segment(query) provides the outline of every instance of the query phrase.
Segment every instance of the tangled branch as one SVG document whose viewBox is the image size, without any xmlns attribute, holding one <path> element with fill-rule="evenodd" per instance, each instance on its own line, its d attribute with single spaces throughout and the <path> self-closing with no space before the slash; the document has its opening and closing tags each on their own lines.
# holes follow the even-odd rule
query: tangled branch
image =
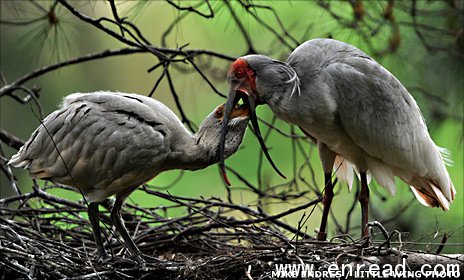
<svg viewBox="0 0 464 280">
<path fill-rule="evenodd" d="M 462 255 L 444 255 L 440 256 L 405 250 L 408 244 L 403 244 L 399 235 L 400 246 L 391 246 L 395 232 L 390 235 L 378 222 L 369 225 L 382 229 L 381 234 L 385 239 L 376 240 L 372 246 L 364 247 L 364 239 L 353 240 L 347 235 L 335 236 L 329 243 L 307 239 L 289 238 L 285 231 L 292 227 L 278 220 L 301 209 L 296 208 L 274 215 L 259 212 L 247 206 L 231 204 L 217 198 L 197 199 L 170 195 L 143 187 L 146 195 L 162 198 L 173 202 L 172 206 L 145 208 L 132 204 L 127 204 L 123 213 L 129 231 L 135 236 L 134 240 L 143 253 L 147 264 L 144 268 L 138 263 L 127 257 L 128 252 L 111 228 L 109 214 L 111 205 L 106 203 L 101 219 L 105 226 L 106 245 L 111 249 L 111 262 L 97 264 L 94 259 L 96 249 L 89 221 L 83 215 L 87 209 L 82 202 L 78 203 L 54 196 L 36 187 L 32 192 L 0 200 L 0 262 L 3 277 L 44 278 L 42 277 L 77 279 L 101 278 L 106 279 L 126 279 L 152 277 L 172 279 L 180 277 L 187 279 L 217 279 L 226 277 L 234 279 L 241 279 L 247 274 L 254 279 L 269 279 L 277 263 L 299 263 L 314 264 L 316 270 L 326 270 L 330 264 L 380 263 L 394 263 L 406 257 L 411 271 L 418 270 L 423 263 L 457 264 L 463 269 L 464 260 Z M 175 218 L 169 218 L 167 212 L 181 209 L 184 214 Z M 235 218 L 232 212 L 240 211 L 242 219 Z M 20 203 L 20 207 L 12 209 L 9 205 Z M 61 187 L 52 184 L 47 189 Z"/>
<path fill-rule="evenodd" d="M 99 278 L 103 279 L 155 277 L 200 279 L 209 278 L 237 278 L 268 279 L 276 263 L 312 263 L 324 270 L 330 263 L 373 262 L 396 262 L 407 255 L 412 269 L 415 261 L 463 264 L 460 256 L 436 256 L 446 247 L 463 248 L 463 244 L 449 242 L 453 232 L 443 234 L 437 229 L 433 237 L 409 241 L 400 230 L 389 232 L 381 226 L 395 221 L 411 204 L 398 204 L 395 212 L 370 225 L 374 231 L 374 243 L 365 248 L 365 240 L 352 238 L 349 234 L 359 226 L 351 224 L 356 202 L 355 198 L 347 204 L 349 208 L 345 215 L 331 214 L 335 237 L 329 242 L 316 242 L 304 224 L 318 208 L 324 189 L 318 181 L 311 159 L 316 150 L 310 140 L 295 127 L 284 124 L 275 118 L 258 119 L 267 128 L 265 139 L 279 137 L 292 145 L 288 154 L 291 163 L 289 180 L 273 184 L 259 153 L 256 181 L 227 166 L 240 184 L 226 189 L 228 196 L 226 201 L 219 198 L 194 198 L 172 195 L 167 190 L 178 183 L 177 179 L 163 190 L 146 187 L 141 188 L 147 197 L 167 200 L 171 206 L 144 207 L 128 203 L 124 208 L 124 219 L 138 246 L 145 255 L 148 267 L 145 271 L 129 258 L 126 249 L 112 230 L 108 215 L 112 203 L 106 204 L 102 217 L 106 239 L 105 247 L 111 248 L 112 261 L 106 265 L 93 262 L 95 246 L 83 201 L 75 202 L 51 195 L 49 189 L 67 187 L 47 182 L 45 188 L 40 188 L 35 181 L 33 191 L 25 191 L 27 186 L 18 186 L 16 175 L 7 164 L 6 147 L 18 150 L 24 143 L 17 131 L 0 128 L 0 170 L 13 190 L 14 196 L 0 198 L 0 274 L 6 278 L 19 275 L 24 278 L 61 278 L 82 279 Z M 29 29 L 38 26 L 41 33 L 34 36 L 34 48 L 44 48 L 43 41 L 59 43 L 68 19 L 114 40 L 120 47 L 83 54 L 49 63 L 9 81 L 1 73 L 0 99 L 10 98 L 19 104 L 34 106 L 43 118 L 40 77 L 72 65 L 122 56 L 143 55 L 150 63 L 146 73 L 158 73 L 146 94 L 152 96 L 165 83 L 183 122 L 193 132 L 196 128 L 181 97 L 185 94 L 175 82 L 181 79 L 176 73 L 199 75 L 206 90 L 215 96 L 225 97 L 221 90 L 229 62 L 234 61 L 237 55 L 260 53 L 281 55 L 282 50 L 288 54 L 302 42 L 313 37 L 316 29 L 323 25 L 307 24 L 305 32 L 296 29 L 297 23 L 285 22 L 274 2 L 232 1 L 198 1 L 191 5 L 177 1 L 165 0 L 177 15 L 162 33 L 159 42 L 155 41 L 128 16 L 122 13 L 118 1 L 108 0 L 108 17 L 90 14 L 92 4 L 61 0 L 46 2 L 32 0 L 8 7 L 10 1 L 2 2 L 3 11 L 11 9 L 11 18 L 0 18 L 1 27 Z M 462 2 L 458 1 L 331 1 L 319 0 L 310 7 L 325 13 L 334 23 L 323 31 L 325 37 L 334 37 L 346 30 L 361 40 L 376 59 L 396 55 L 403 46 L 407 31 L 412 32 L 428 53 L 441 55 L 462 62 L 463 52 Z M 190 48 L 188 44 L 172 47 L 168 39 L 184 20 L 193 17 L 203 20 L 211 20 L 225 15 L 229 16 L 243 43 L 241 50 L 232 54 L 230 50 Z M 462 117 L 446 110 L 451 101 L 418 85 L 408 88 L 439 108 L 442 115 L 461 121 Z M 249 25 L 258 25 L 271 39 L 268 48 L 263 48 L 250 32 Z M 239 192 L 249 192 L 255 200 L 249 206 L 238 203 L 232 195 Z M 296 226 L 285 221 L 292 214 L 301 218 Z M 270 205 L 284 205 L 275 213 L 265 209 Z M 173 218 L 168 214 L 173 211 L 183 213 Z M 384 200 L 384 196 L 373 189 L 373 194 Z M 133 5 L 152 5 L 151 0 Z M 384 206 L 371 205 L 375 212 Z M 34 11 L 29 17 L 22 9 Z M 62 46 L 53 45 L 58 52 Z"/>
</svg>

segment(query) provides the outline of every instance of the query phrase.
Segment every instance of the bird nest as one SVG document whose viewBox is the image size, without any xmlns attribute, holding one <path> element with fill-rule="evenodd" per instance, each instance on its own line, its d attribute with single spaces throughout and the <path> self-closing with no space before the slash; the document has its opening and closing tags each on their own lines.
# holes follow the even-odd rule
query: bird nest
<svg viewBox="0 0 464 280">
<path fill-rule="evenodd" d="M 320 202 L 316 200 L 273 216 L 246 206 L 225 202 L 217 198 L 201 199 L 176 196 L 142 187 L 148 195 L 157 196 L 173 202 L 173 206 L 165 207 L 143 208 L 127 203 L 123 208 L 123 218 L 128 229 L 144 256 L 145 264 L 134 260 L 112 228 L 108 214 L 111 207 L 109 200 L 102 204 L 108 211 L 102 211 L 101 219 L 106 242 L 105 247 L 110 251 L 111 259 L 104 262 L 96 262 L 96 250 L 90 224 L 86 216 L 87 207 L 83 201 L 78 203 L 54 196 L 42 189 L 35 187 L 31 192 L 0 200 L 0 274 L 3 279 L 19 278 L 28 279 L 182 279 L 270 279 L 277 264 L 312 264 L 316 270 L 323 270 L 333 263 L 373 262 L 371 257 L 386 257 L 400 259 L 408 256 L 406 252 L 392 247 L 390 243 L 392 237 L 377 222 L 370 225 L 380 228 L 385 239 L 369 244 L 363 239 L 355 240 L 346 235 L 337 237 L 329 242 L 318 242 L 299 229 L 278 220 L 289 214 Z M 163 213 L 170 208 L 181 208 L 185 214 L 175 218 L 168 218 Z"/>
</svg>

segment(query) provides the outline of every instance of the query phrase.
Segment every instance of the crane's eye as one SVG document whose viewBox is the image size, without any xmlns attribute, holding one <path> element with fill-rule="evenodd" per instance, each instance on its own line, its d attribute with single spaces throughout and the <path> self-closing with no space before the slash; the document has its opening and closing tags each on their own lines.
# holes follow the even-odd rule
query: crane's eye
<svg viewBox="0 0 464 280">
<path fill-rule="evenodd" d="M 221 118 L 223 115 L 223 110 L 222 108 L 218 108 L 215 112 L 214 116 L 216 116 L 214 117 L 218 119 Z"/>
<path fill-rule="evenodd" d="M 245 73 L 244 69 L 240 68 L 241 69 L 236 70 L 235 74 L 236 78 L 241 78 L 243 77 Z"/>
</svg>

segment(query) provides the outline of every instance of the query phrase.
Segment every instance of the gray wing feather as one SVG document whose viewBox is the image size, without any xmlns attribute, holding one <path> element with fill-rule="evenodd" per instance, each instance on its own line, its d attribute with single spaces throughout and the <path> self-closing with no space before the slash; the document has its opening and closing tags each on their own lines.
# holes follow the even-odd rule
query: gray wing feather
<svg viewBox="0 0 464 280">
<path fill-rule="evenodd" d="M 415 101 L 397 79 L 381 66 L 370 59 L 359 57 L 349 57 L 330 64 L 325 68 L 325 74 L 332 78 L 338 94 L 337 99 L 339 117 L 344 129 L 354 142 L 370 155 L 394 166 L 398 166 L 407 170 L 413 170 L 423 176 L 426 172 L 426 168 L 420 159 L 423 146 L 429 144 L 428 132 L 419 109 Z"/>
<path fill-rule="evenodd" d="M 32 175 L 39 177 L 49 177 L 58 182 L 71 185 L 77 185 L 85 193 L 86 189 L 104 189 L 114 181 L 123 180 L 115 188 L 121 188 L 124 180 L 139 184 L 153 177 L 166 157 L 169 146 L 169 140 L 165 136 L 169 131 L 169 127 L 165 125 L 167 119 L 175 115 L 161 103 L 148 101 L 131 95 L 108 93 L 78 94 L 69 95 L 64 101 L 61 109 L 54 112 L 44 119 L 42 123 L 23 147 L 12 159 L 10 163 L 16 166 L 28 168 Z"/>
<path fill-rule="evenodd" d="M 339 41 L 328 39 L 315 39 L 306 42 L 298 47 L 289 57 L 288 62 L 306 83 L 302 85 L 303 99 L 307 102 L 298 102 L 310 108 L 306 114 L 312 122 L 302 123 L 310 128 L 316 124 L 314 131 L 328 144 L 336 149 L 340 143 L 349 149 L 339 150 L 361 163 L 357 163 L 370 170 L 378 182 L 389 189 L 390 193 L 395 193 L 394 175 L 398 176 L 421 192 L 428 205 L 440 205 L 447 210 L 455 194 L 455 190 L 443 161 L 442 149 L 435 145 L 428 132 L 422 115 L 414 99 L 395 77 L 383 67 L 357 48 Z M 357 148 L 367 155 L 365 163 L 359 158 Z M 350 142 L 356 146 L 351 148 Z"/>
<path fill-rule="evenodd" d="M 427 171 L 424 164 L 422 152 L 431 149 L 433 154 L 436 149 L 428 134 L 422 115 L 414 99 L 393 75 L 362 51 L 348 44 L 339 41 L 327 39 L 315 39 L 307 42 L 298 47 L 289 57 L 288 62 L 297 72 L 301 80 L 314 81 L 312 84 L 322 83 L 330 87 L 326 89 L 320 88 L 325 93 L 311 93 L 315 95 L 331 95 L 326 98 L 336 101 L 336 109 L 332 110 L 336 114 L 340 126 L 353 141 L 357 145 L 372 157 L 377 158 L 392 166 L 398 166 L 403 169 L 414 171 L 423 175 Z"/>
</svg>

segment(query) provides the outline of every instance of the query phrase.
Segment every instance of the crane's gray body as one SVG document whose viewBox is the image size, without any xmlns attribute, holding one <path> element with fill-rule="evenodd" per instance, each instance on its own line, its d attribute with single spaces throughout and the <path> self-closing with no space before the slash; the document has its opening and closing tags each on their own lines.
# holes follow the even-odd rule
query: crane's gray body
<svg viewBox="0 0 464 280">
<path fill-rule="evenodd" d="M 31 137 L 9 163 L 17 167 L 27 168 L 34 178 L 48 178 L 56 182 L 76 187 L 81 190 L 89 201 L 101 201 L 107 197 L 116 194 L 129 194 L 137 187 L 165 170 L 178 169 L 193 170 L 203 168 L 217 161 L 216 151 L 219 140 L 220 122 L 211 114 L 206 118 L 197 134 L 191 134 L 184 126 L 176 115 L 165 104 L 148 97 L 134 94 L 105 92 L 96 92 L 92 93 L 76 93 L 66 97 L 60 109 L 47 116 Z M 236 151 L 244 136 L 247 122 L 234 120 L 226 147 L 227 157 Z"/>
<path fill-rule="evenodd" d="M 444 164 L 440 148 L 436 146 L 430 137 L 420 111 L 414 99 L 397 79 L 387 70 L 360 50 L 351 45 L 331 39 L 314 39 L 300 45 L 289 57 L 286 64 L 260 55 L 252 55 L 243 57 L 256 72 L 256 86 L 259 98 L 269 106 L 278 117 L 290 123 L 297 125 L 318 142 L 323 168 L 328 168 L 325 164 L 325 155 L 334 152 L 337 156 L 334 168 L 341 179 L 352 181 L 354 167 L 359 172 L 370 172 L 379 184 L 387 188 L 392 195 L 395 191 L 395 175 L 411 185 L 419 201 L 426 205 L 437 206 L 437 200 L 444 209 L 448 209 L 454 197 L 455 190 Z M 297 76 L 293 78 L 289 69 L 293 69 Z"/>
</svg>

